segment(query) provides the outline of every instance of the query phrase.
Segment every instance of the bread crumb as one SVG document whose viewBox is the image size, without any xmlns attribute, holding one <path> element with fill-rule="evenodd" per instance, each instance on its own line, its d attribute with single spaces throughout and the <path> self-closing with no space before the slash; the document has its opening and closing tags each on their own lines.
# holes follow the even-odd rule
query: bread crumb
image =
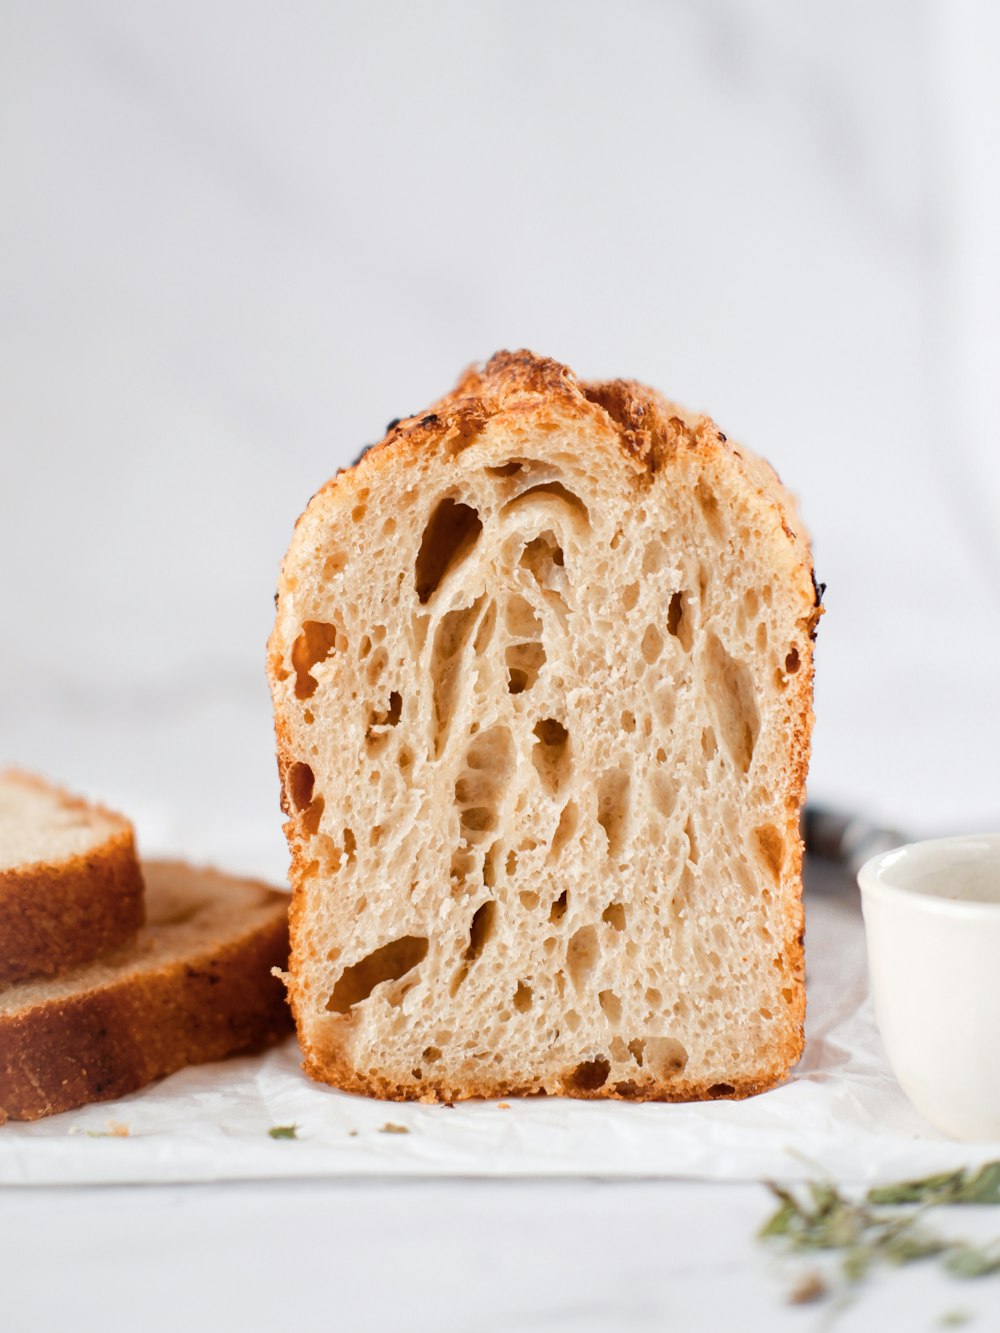
<svg viewBox="0 0 1000 1333">
<path fill-rule="evenodd" d="M 500 1101 L 502 1102 L 497 1103 L 497 1110 L 506 1110 L 510 1109 L 510 1104 L 507 1102 Z"/>
<path fill-rule="evenodd" d="M 130 1129 L 128 1125 L 122 1122 L 112 1120 L 108 1120 L 104 1131 L 86 1130 L 87 1137 L 117 1137 L 122 1138 L 130 1136 Z"/>
<path fill-rule="evenodd" d="M 393 1134 L 406 1134 L 410 1132 L 407 1126 L 392 1122 L 387 1122 L 381 1126 L 379 1132 Z"/>
<path fill-rule="evenodd" d="M 297 1134 L 298 1126 L 293 1123 L 288 1125 L 281 1125 L 273 1126 L 268 1129 L 268 1135 L 273 1139 L 297 1139 Z"/>
<path fill-rule="evenodd" d="M 815 1270 L 809 1270 L 800 1277 L 788 1294 L 788 1304 L 800 1305 L 813 1303 L 823 1298 L 827 1292 L 827 1286 L 822 1276 Z"/>
</svg>

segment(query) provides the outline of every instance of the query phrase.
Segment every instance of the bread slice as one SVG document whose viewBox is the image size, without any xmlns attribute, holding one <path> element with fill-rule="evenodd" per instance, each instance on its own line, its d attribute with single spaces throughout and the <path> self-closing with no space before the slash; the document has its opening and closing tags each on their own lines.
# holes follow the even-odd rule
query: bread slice
<svg viewBox="0 0 1000 1333">
<path fill-rule="evenodd" d="M 125 818 L 76 797 L 35 776 L 16 771 L 0 773 L 0 987 L 32 976 L 57 974 L 121 944 L 133 936 L 143 922 L 143 880 L 136 855 L 132 826 Z"/>
<path fill-rule="evenodd" d="M 812 635 L 820 612 L 808 545 L 790 497 L 769 467 L 715 428 L 634 382 L 581 383 L 562 365 L 523 352 L 499 354 L 426 413 L 395 423 L 384 441 L 316 494 L 298 523 L 281 575 L 269 660 L 294 892 L 289 993 L 309 1074 L 340 1087 L 390 1098 L 450 1099 L 535 1093 L 673 1100 L 747 1095 L 775 1084 L 801 1053 L 804 1010 L 800 815 L 811 727 Z"/>
<path fill-rule="evenodd" d="M 281 984 L 270 971 L 287 963 L 287 896 L 256 883 L 173 862 L 145 862 L 148 920 L 136 942 L 99 961 L 58 978 L 26 982 L 0 993 L 0 1119 L 32 1120 L 87 1103 L 117 1098 L 185 1065 L 215 1060 L 274 1041 L 292 1027 Z"/>
</svg>

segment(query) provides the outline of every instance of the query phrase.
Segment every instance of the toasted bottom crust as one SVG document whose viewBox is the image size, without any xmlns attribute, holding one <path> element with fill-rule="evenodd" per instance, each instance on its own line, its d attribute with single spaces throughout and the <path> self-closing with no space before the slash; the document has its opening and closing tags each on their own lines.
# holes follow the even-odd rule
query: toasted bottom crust
<svg viewBox="0 0 1000 1333">
<path fill-rule="evenodd" d="M 325 1056 L 321 1061 L 306 1053 L 302 1068 L 311 1078 L 346 1092 L 397 1102 L 453 1103 L 473 1099 L 495 1099 L 552 1095 L 591 1100 L 613 1100 L 637 1102 L 683 1102 L 745 1099 L 778 1086 L 787 1075 L 789 1069 L 801 1053 L 801 1044 L 788 1063 L 762 1072 L 755 1078 L 736 1078 L 731 1082 L 711 1084 L 687 1080 L 657 1081 L 641 1084 L 632 1081 L 590 1089 L 561 1085 L 549 1088 L 539 1080 L 491 1080 L 487 1078 L 456 1085 L 425 1078 L 411 1086 L 405 1086 L 379 1076 L 364 1075 Z"/>
<path fill-rule="evenodd" d="M 143 881 L 131 831 L 123 828 L 89 854 L 51 865 L 40 864 L 0 874 L 0 987 L 38 976 L 54 976 L 129 942 L 144 923 Z"/>
<path fill-rule="evenodd" d="M 122 980 L 58 1001 L 37 1004 L 23 1014 L 0 1019 L 0 1119 L 33 1120 L 89 1103 L 116 1099 L 182 1067 L 256 1049 L 280 1039 L 292 1026 L 280 983 L 269 974 L 287 962 L 287 924 L 283 913 L 268 926 L 222 947 L 145 975 L 123 975 Z"/>
</svg>

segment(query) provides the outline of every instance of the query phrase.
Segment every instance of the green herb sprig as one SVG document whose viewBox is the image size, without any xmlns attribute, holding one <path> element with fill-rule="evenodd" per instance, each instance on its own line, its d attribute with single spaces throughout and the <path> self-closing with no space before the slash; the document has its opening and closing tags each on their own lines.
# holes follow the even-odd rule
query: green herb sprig
<svg viewBox="0 0 1000 1333">
<path fill-rule="evenodd" d="M 962 1170 L 870 1189 L 862 1201 L 851 1201 L 829 1182 L 809 1182 L 803 1190 L 768 1184 L 779 1205 L 758 1232 L 761 1240 L 781 1242 L 786 1253 L 801 1255 L 829 1251 L 839 1255 L 842 1280 L 850 1287 L 859 1283 L 878 1265 L 900 1266 L 937 1257 L 946 1271 L 958 1278 L 976 1278 L 1000 1273 L 1000 1239 L 983 1246 L 939 1236 L 924 1226 L 924 1216 L 930 1208 L 948 1205 L 1000 1205 L 1000 1162 L 991 1162 L 976 1170 Z M 820 1299 L 827 1294 L 826 1286 L 810 1273 L 809 1299 Z"/>
</svg>

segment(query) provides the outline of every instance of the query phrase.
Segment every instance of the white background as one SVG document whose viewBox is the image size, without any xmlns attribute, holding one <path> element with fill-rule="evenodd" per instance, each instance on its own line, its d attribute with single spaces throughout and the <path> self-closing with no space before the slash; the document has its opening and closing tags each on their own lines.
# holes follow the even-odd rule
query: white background
<svg viewBox="0 0 1000 1333">
<path fill-rule="evenodd" d="M 397 417 L 445 392 L 466 363 L 524 344 L 591 377 L 632 375 L 713 416 L 727 433 L 768 456 L 801 499 L 829 609 L 821 628 L 812 793 L 920 833 L 1000 826 L 1000 508 L 999 11 L 986 0 L 882 0 L 671 3 L 648 0 L 395 4 L 5 0 L 0 5 L 0 663 L 0 759 L 39 769 L 118 804 L 137 819 L 143 842 L 281 876 L 284 863 L 263 659 L 276 573 L 295 518 L 314 489 Z M 421 1255 L 467 1232 L 479 1210 L 541 1212 L 563 1248 L 608 1213 L 607 1279 L 649 1272 L 650 1254 L 620 1221 L 638 1195 L 580 1188 L 545 1195 L 408 1186 L 391 1201 L 423 1236 Z M 515 1293 L 495 1324 L 444 1320 L 438 1327 L 549 1327 L 543 1301 L 532 1324 L 517 1302 L 516 1264 L 538 1267 L 514 1242 L 475 1288 Z M 554 1305 L 567 1327 L 612 1328 L 610 1287 L 589 1273 L 573 1306 L 571 1262 Z M 718 1190 L 671 1187 L 636 1209 L 709 1216 L 727 1226 Z M 362 1218 L 356 1264 L 375 1266 L 382 1195 L 351 1188 L 348 1207 Z M 694 1223 L 674 1280 L 695 1310 L 709 1259 Z M 184 1212 L 184 1228 L 226 1226 L 247 1201 L 223 1190 Z M 20 1201 L 27 1247 L 44 1234 L 53 1195 Z M 143 1206 L 98 1194 L 111 1241 Z M 270 1186 L 258 1206 L 276 1219 L 292 1201 Z M 746 1300 L 751 1260 L 744 1254 L 729 1290 Z M 191 1192 L 153 1193 L 161 1219 Z M 363 1322 L 362 1286 L 345 1312 Z M 408 1253 L 399 1235 L 378 1262 Z"/>
</svg>

